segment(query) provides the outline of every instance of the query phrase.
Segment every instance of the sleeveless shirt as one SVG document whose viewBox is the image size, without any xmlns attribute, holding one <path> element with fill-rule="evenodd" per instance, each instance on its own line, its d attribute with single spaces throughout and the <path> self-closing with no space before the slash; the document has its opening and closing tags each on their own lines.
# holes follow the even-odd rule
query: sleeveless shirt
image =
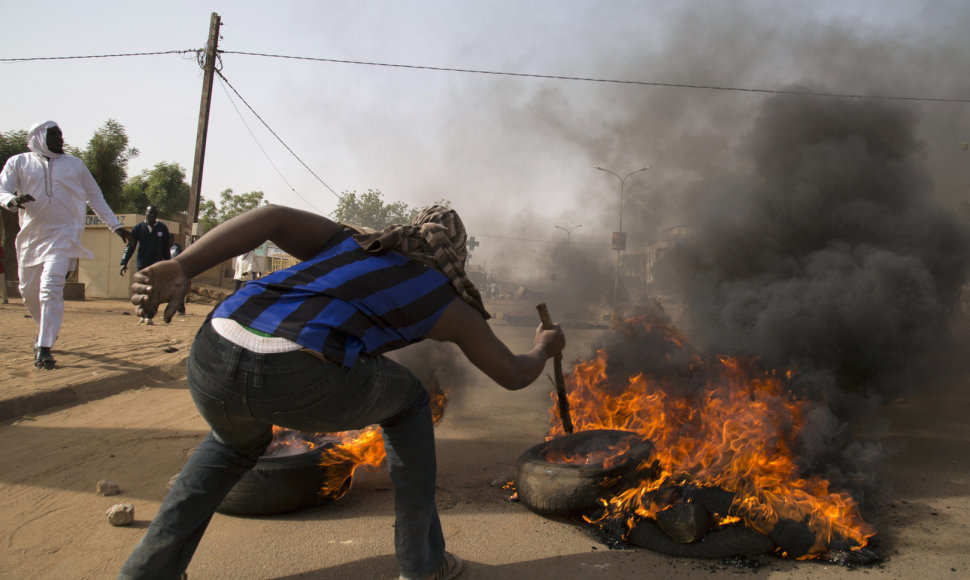
<svg viewBox="0 0 970 580">
<path fill-rule="evenodd" d="M 359 356 L 379 354 L 423 340 L 445 309 L 457 296 L 446 276 L 421 262 L 393 252 L 381 255 L 367 254 L 352 237 L 353 232 L 346 230 L 335 236 L 317 256 L 291 267 L 248 282 L 214 309 L 212 318 L 228 318 L 256 330 L 291 340 L 307 348 L 321 353 L 329 360 L 348 367 L 353 365 Z"/>
</svg>

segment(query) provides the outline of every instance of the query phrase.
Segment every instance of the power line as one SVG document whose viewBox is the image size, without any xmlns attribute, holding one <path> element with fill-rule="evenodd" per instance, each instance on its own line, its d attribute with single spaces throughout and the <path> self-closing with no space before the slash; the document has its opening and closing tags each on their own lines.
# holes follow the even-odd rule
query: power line
<svg viewBox="0 0 970 580">
<path fill-rule="evenodd" d="M 556 245 L 562 243 L 556 240 L 552 239 L 523 238 L 523 237 L 508 236 L 478 233 L 473 234 L 478 237 L 521 242 L 540 243 Z M 606 242 L 602 243 L 595 242 L 595 243 L 576 241 L 571 244 L 575 246 L 599 246 L 608 245 Z"/>
<path fill-rule="evenodd" d="M 231 96 L 227 88 L 224 80 L 220 77 L 220 84 L 225 92 L 230 103 L 233 107 L 245 127 L 270 164 L 294 194 L 306 203 L 310 207 L 319 213 L 324 213 L 313 205 L 310 201 L 303 197 L 285 177 L 279 168 L 273 161 L 252 130 L 234 101 Z"/>
<path fill-rule="evenodd" d="M 558 75 L 551 75 L 443 67 L 362 61 L 239 51 L 227 51 L 219 50 L 223 54 L 235 54 L 249 56 L 334 63 L 434 71 L 545 79 L 676 88 L 683 88 L 720 91 L 819 97 L 952 103 L 970 103 L 970 98 L 916 97 L 912 96 L 872 95 L 850 93 L 842 93 L 742 87 L 684 83 L 672 83 Z M 90 55 L 42 57 L 0 58 L 0 62 L 21 62 L 122 57 L 199 53 L 199 49 Z"/>
<path fill-rule="evenodd" d="M 124 53 L 93 55 L 64 56 L 42 57 L 4 58 L 0 58 L 0 62 L 25 62 L 38 61 L 61 60 L 91 59 L 98 58 L 132 57 L 137 56 L 148 56 L 172 54 L 178 54 L 199 53 L 200 49 L 193 49 L 189 50 L 177 50 L 131 53 Z"/>
<path fill-rule="evenodd" d="M 194 54 L 201 61 L 204 51 L 199 49 L 179 50 L 91 55 L 9 58 L 0 58 L 0 62 L 21 62 L 107 58 L 162 55 L 169 54 Z M 221 69 L 215 71 L 224 83 L 223 87 L 228 86 L 253 114 L 288 151 L 328 190 L 340 200 L 340 195 L 334 190 L 307 165 L 282 139 L 252 107 L 222 73 Z M 298 197 L 318 212 L 323 213 L 307 200 L 288 182 L 257 139 L 236 106 L 234 101 L 229 97 L 230 102 L 257 144 L 263 152 L 267 159 L 283 180 Z"/>
<path fill-rule="evenodd" d="M 223 53 L 286 59 L 396 68 L 504 76 L 559 80 L 605 83 L 676 88 L 682 88 L 799 96 L 809 96 L 838 98 L 941 102 L 970 103 L 970 98 L 950 98 L 872 95 L 758 88 L 733 87 L 727 86 L 626 80 L 510 72 L 415 65 L 384 63 L 350 60 L 284 55 L 238 51 L 222 51 Z"/>
<path fill-rule="evenodd" d="M 282 139 L 266 122 L 249 104 L 236 89 L 220 71 L 215 71 L 220 78 L 236 95 L 242 102 L 264 126 L 312 175 L 328 190 L 336 197 L 340 200 L 341 196 L 334 190 L 307 165 Z"/>
</svg>

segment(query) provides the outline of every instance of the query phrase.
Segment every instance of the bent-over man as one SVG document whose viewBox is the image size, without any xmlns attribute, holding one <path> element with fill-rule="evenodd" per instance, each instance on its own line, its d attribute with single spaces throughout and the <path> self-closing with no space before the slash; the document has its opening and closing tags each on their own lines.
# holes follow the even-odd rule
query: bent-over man
<svg viewBox="0 0 970 580">
<path fill-rule="evenodd" d="M 537 329 L 532 349 L 516 355 L 492 333 L 479 293 L 465 274 L 466 232 L 456 212 L 436 205 L 422 211 L 410 225 L 395 226 L 368 235 L 314 214 L 277 206 L 264 206 L 223 223 L 172 260 L 159 263 L 135 274 L 132 300 L 140 314 L 154 312 L 159 303 L 168 302 L 163 319 L 171 320 L 194 275 L 270 240 L 302 263 L 249 282 L 218 305 L 197 335 L 189 355 L 187 381 L 195 404 L 212 431 L 190 456 L 144 536 L 123 567 L 118 578 L 178 578 L 184 572 L 216 507 L 247 470 L 251 469 L 271 441 L 273 424 L 306 432 L 333 432 L 360 429 L 372 424 L 381 425 L 394 497 L 394 543 L 401 578 L 440 580 L 457 576 L 462 560 L 447 552 L 435 503 L 436 457 L 429 395 L 412 373 L 382 354 L 428 338 L 455 343 L 469 360 L 505 389 L 520 390 L 539 378 L 546 361 L 566 345 L 561 328 Z"/>
</svg>

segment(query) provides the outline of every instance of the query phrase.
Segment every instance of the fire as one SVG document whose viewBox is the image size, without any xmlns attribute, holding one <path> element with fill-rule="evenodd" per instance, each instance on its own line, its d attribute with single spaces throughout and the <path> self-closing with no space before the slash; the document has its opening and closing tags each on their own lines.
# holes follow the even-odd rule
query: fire
<svg viewBox="0 0 970 580">
<path fill-rule="evenodd" d="M 273 425 L 273 439 L 263 455 L 277 457 L 299 454 L 326 444 L 332 444 L 338 441 L 336 437 L 329 434 L 310 434 L 283 428 Z"/>
<path fill-rule="evenodd" d="M 379 426 L 370 426 L 360 430 L 331 433 L 307 433 L 273 425 L 273 442 L 264 454 L 277 456 L 301 453 L 324 445 L 328 445 L 321 454 L 320 466 L 326 469 L 326 478 L 319 493 L 332 499 L 339 499 L 349 490 L 353 475 L 358 468 L 364 466 L 376 469 L 381 466 L 386 457 L 381 430 Z M 443 417 L 448 395 L 434 384 L 429 390 L 433 422 L 437 424 Z"/>
<path fill-rule="evenodd" d="M 661 337 L 668 356 L 684 362 L 683 379 L 639 373 L 624 378 L 607 376 L 609 353 L 600 349 L 593 360 L 578 363 L 566 381 L 572 420 L 576 430 L 618 429 L 636 432 L 655 444 L 661 475 L 608 500 L 604 518 L 652 517 L 667 505 L 658 489 L 675 484 L 715 487 L 735 494 L 727 518 L 742 518 L 750 528 L 769 534 L 780 520 L 791 520 L 807 527 L 815 537 L 814 543 L 800 559 L 818 557 L 835 542 L 858 549 L 865 546 L 876 531 L 862 519 L 857 503 L 846 493 L 830 491 L 828 481 L 817 476 L 801 477 L 792 450 L 807 406 L 792 396 L 786 385 L 795 373 L 758 370 L 757 359 L 724 356 L 704 357 L 688 351 L 683 337 L 665 323 L 644 316 L 626 320 L 612 331 L 620 333 L 646 332 Z M 553 394 L 551 437 L 563 435 Z"/>
<path fill-rule="evenodd" d="M 356 469 L 362 466 L 377 468 L 382 464 L 386 456 L 380 428 L 372 426 L 360 431 L 339 433 L 341 441 L 321 454 L 321 467 L 327 467 L 327 477 L 321 488 L 321 493 L 334 498 L 342 497 L 349 488 L 350 482 Z"/>
</svg>

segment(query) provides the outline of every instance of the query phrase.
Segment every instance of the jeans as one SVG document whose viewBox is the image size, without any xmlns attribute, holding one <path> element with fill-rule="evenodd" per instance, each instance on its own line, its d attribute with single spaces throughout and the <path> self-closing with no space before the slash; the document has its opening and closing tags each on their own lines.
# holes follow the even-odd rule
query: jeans
<svg viewBox="0 0 970 580">
<path fill-rule="evenodd" d="M 389 472 L 394 488 L 395 528 L 395 550 L 402 576 L 419 576 L 432 572 L 444 557 L 444 542 L 435 502 L 436 467 L 433 426 L 428 395 L 416 377 L 402 366 L 382 356 L 360 357 L 352 369 L 302 353 L 256 354 L 223 339 L 206 322 L 194 340 L 188 361 L 188 384 L 196 406 L 212 430 L 189 458 L 145 534 L 121 570 L 118 578 L 175 579 L 185 570 L 217 506 L 248 469 L 252 468 L 272 439 L 272 424 L 308 432 L 330 432 L 359 429 L 375 423 L 382 427 Z"/>
</svg>

